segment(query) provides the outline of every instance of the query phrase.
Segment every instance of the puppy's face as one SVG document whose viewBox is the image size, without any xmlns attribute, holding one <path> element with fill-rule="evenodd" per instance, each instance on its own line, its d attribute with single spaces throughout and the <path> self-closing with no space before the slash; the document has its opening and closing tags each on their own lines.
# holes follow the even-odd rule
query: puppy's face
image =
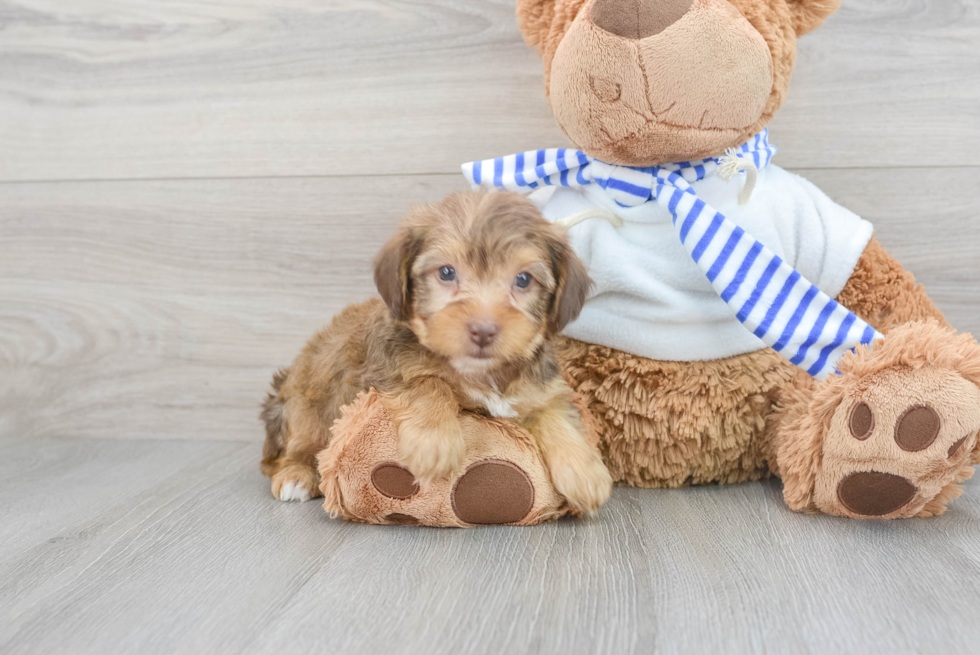
<svg viewBox="0 0 980 655">
<path fill-rule="evenodd" d="M 396 318 L 408 324 L 425 347 L 448 358 L 460 372 L 467 373 L 490 369 L 503 363 L 530 357 L 547 338 L 556 333 L 580 313 L 590 283 L 584 268 L 567 243 L 562 232 L 543 219 L 533 204 L 516 194 L 463 192 L 451 195 L 439 203 L 416 208 L 377 257 L 375 275 L 377 287 Z"/>
</svg>

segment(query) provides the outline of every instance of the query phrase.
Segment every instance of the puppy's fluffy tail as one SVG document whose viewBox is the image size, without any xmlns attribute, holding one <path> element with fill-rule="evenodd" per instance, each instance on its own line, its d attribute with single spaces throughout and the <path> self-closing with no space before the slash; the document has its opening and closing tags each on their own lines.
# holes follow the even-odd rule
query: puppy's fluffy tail
<svg viewBox="0 0 980 655">
<path fill-rule="evenodd" d="M 269 393 L 262 405 L 260 416 L 265 425 L 266 437 L 263 449 L 263 457 L 260 467 L 262 474 L 270 477 L 278 470 L 278 459 L 285 447 L 286 435 L 286 419 L 284 409 L 284 404 L 280 396 L 280 390 L 289 373 L 289 368 L 281 368 L 273 375 L 272 384 L 273 392 Z"/>
</svg>

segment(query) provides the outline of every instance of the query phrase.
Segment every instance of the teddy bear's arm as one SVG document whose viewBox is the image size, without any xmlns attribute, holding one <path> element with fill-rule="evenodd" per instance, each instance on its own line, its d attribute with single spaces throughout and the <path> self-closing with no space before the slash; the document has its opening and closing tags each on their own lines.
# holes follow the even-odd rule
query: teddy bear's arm
<svg viewBox="0 0 980 655">
<path fill-rule="evenodd" d="M 900 265 L 875 238 L 871 238 L 846 285 L 837 298 L 839 302 L 883 333 L 887 333 L 892 328 L 914 320 L 937 319 L 941 325 L 949 326 L 943 315 L 926 293 L 922 285 L 916 283 L 914 276 Z"/>
</svg>

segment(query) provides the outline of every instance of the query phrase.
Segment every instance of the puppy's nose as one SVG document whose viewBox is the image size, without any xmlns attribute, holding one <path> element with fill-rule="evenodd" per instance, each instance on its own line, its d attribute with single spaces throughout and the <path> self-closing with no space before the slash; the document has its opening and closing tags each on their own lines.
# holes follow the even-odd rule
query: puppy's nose
<svg viewBox="0 0 980 655">
<path fill-rule="evenodd" d="M 678 20 L 690 10 L 694 0 L 596 0 L 590 11 L 590 17 L 593 23 L 602 29 L 622 37 L 633 39 L 641 39 L 658 34 Z"/>
<path fill-rule="evenodd" d="M 499 326 L 493 323 L 487 322 L 472 322 L 467 325 L 471 341 L 480 347 L 486 347 L 492 344 L 499 332 Z"/>
</svg>

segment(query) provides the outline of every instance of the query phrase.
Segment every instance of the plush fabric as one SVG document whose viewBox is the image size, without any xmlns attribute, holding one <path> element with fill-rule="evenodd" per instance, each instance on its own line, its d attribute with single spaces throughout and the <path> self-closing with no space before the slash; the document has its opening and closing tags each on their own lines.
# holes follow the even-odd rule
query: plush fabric
<svg viewBox="0 0 980 655">
<path fill-rule="evenodd" d="M 838 418 L 836 447 L 851 445 L 841 434 L 846 414 L 857 398 L 867 398 L 877 413 L 875 434 L 861 443 L 873 447 L 865 460 L 914 480 L 919 490 L 913 503 L 886 516 L 890 518 L 937 515 L 961 493 L 958 484 L 972 476 L 972 465 L 980 461 L 978 376 L 980 351 L 971 335 L 957 335 L 941 322 L 941 315 L 911 276 L 873 239 L 839 297 L 865 318 L 880 316 L 883 304 L 895 307 L 891 319 L 880 323 L 889 335 L 873 352 L 864 348 L 840 361 L 845 375 L 832 377 L 823 386 L 769 349 L 716 361 L 690 362 L 656 361 L 573 339 L 564 339 L 558 351 L 566 377 L 588 410 L 608 467 L 619 482 L 640 487 L 675 487 L 693 484 L 745 482 L 774 473 L 782 477 L 787 504 L 798 511 L 823 512 L 859 518 L 836 501 L 834 485 L 843 479 L 849 459 L 833 452 L 834 470 L 823 476 L 826 440 L 835 413 Z M 931 402 L 944 413 L 941 434 L 925 453 L 904 453 L 890 441 L 895 418 L 910 405 Z M 814 500 L 819 478 L 823 481 L 821 503 Z M 883 371 L 891 375 L 888 385 L 877 387 Z M 965 436 L 951 460 L 946 455 Z"/>
<path fill-rule="evenodd" d="M 616 35 L 634 39 L 641 39 L 658 34 L 679 20 L 690 10 L 693 0 L 663 0 L 655 3 L 645 2 L 641 0 L 597 0 L 591 7 L 589 14 L 592 21 L 601 28 Z"/>
<path fill-rule="evenodd" d="M 531 525 L 556 518 L 569 512 L 563 498 L 554 490 L 533 437 L 508 421 L 480 418 L 464 412 L 460 417 L 466 448 L 465 459 L 451 476 L 419 486 L 409 472 L 397 463 L 397 438 L 384 400 L 373 390 L 359 395 L 355 402 L 343 408 L 343 415 L 334 426 L 330 446 L 317 457 L 325 510 L 332 515 L 355 521 L 380 524 L 404 524 L 449 527 L 468 527 L 488 523 Z M 595 445 L 595 434 L 587 430 L 587 435 Z"/>
<path fill-rule="evenodd" d="M 642 487 L 679 487 L 693 484 L 732 483 L 758 479 L 767 473 L 766 460 L 762 449 L 767 417 L 772 413 L 774 400 L 798 370 L 771 349 L 724 359 L 699 362 L 673 362 L 652 360 L 601 346 L 566 338 L 557 352 L 567 379 L 587 409 L 600 439 L 600 449 L 614 479 L 623 484 Z"/>
<path fill-rule="evenodd" d="M 796 17 L 810 9 L 811 2 L 786 3 L 782 0 L 695 0 L 689 14 L 651 38 L 625 43 L 602 35 L 588 26 L 592 0 L 517 0 L 517 17 L 526 41 L 541 53 L 544 66 L 544 85 L 560 125 L 575 145 L 602 160 L 624 165 L 643 166 L 706 157 L 761 131 L 784 102 L 796 56 L 794 21 L 815 27 L 814 18 Z M 639 52 L 649 47 L 650 58 L 667 45 L 677 58 L 691 64 L 686 68 L 656 68 L 654 82 L 670 79 L 670 69 L 686 79 L 679 89 L 651 84 Z M 591 90 L 584 80 L 574 84 L 580 96 L 571 91 L 556 100 L 552 83 L 555 63 L 569 70 L 592 71 L 599 84 Z M 578 18 L 579 41 L 592 37 L 588 52 L 565 39 Z M 694 24 L 714 26 L 725 34 L 720 41 L 703 37 Z M 673 33 L 688 25 L 689 42 L 674 41 Z M 711 82 L 724 84 L 725 100 L 711 93 Z M 612 98 L 607 89 L 616 89 L 602 79 L 618 86 L 620 97 Z M 770 81 L 763 94 L 759 85 L 768 77 Z M 701 125 L 702 116 L 710 116 L 711 124 Z M 727 73 L 717 70 L 733 67 L 737 70 Z M 749 101 L 762 98 L 761 107 Z M 749 62 L 739 59 L 750 53 Z M 738 38 L 723 29 L 727 26 Z"/>
<path fill-rule="evenodd" d="M 555 117 L 572 142 L 599 159 L 615 164 L 641 166 L 706 157 L 722 152 L 725 145 L 748 137 L 765 109 L 773 84 L 773 63 L 765 39 L 725 0 L 696 0 L 682 17 L 660 33 L 639 40 L 625 39 L 596 26 L 587 11 L 580 12 L 565 34 L 552 62 L 549 91 Z"/>
<path fill-rule="evenodd" d="M 798 389 L 784 397 L 769 430 L 768 458 L 773 471 L 783 479 L 785 499 L 792 509 L 810 512 L 818 511 L 855 518 L 868 518 L 853 511 L 844 500 L 841 485 L 847 476 L 860 472 L 886 472 L 910 482 L 914 493 L 909 503 L 873 517 L 881 519 L 941 514 L 948 502 L 960 494 L 959 483 L 971 477 L 980 454 L 977 448 L 977 432 L 980 426 L 980 353 L 971 335 L 959 334 L 933 320 L 898 325 L 873 352 L 863 347 L 840 360 L 841 373 L 819 386 L 802 379 Z M 900 445 L 901 416 L 911 408 L 928 407 L 937 414 L 937 432 L 924 449 L 912 452 Z M 857 439 L 848 426 L 849 413 L 858 402 L 869 403 L 874 409 L 875 434 L 882 439 Z"/>
</svg>

